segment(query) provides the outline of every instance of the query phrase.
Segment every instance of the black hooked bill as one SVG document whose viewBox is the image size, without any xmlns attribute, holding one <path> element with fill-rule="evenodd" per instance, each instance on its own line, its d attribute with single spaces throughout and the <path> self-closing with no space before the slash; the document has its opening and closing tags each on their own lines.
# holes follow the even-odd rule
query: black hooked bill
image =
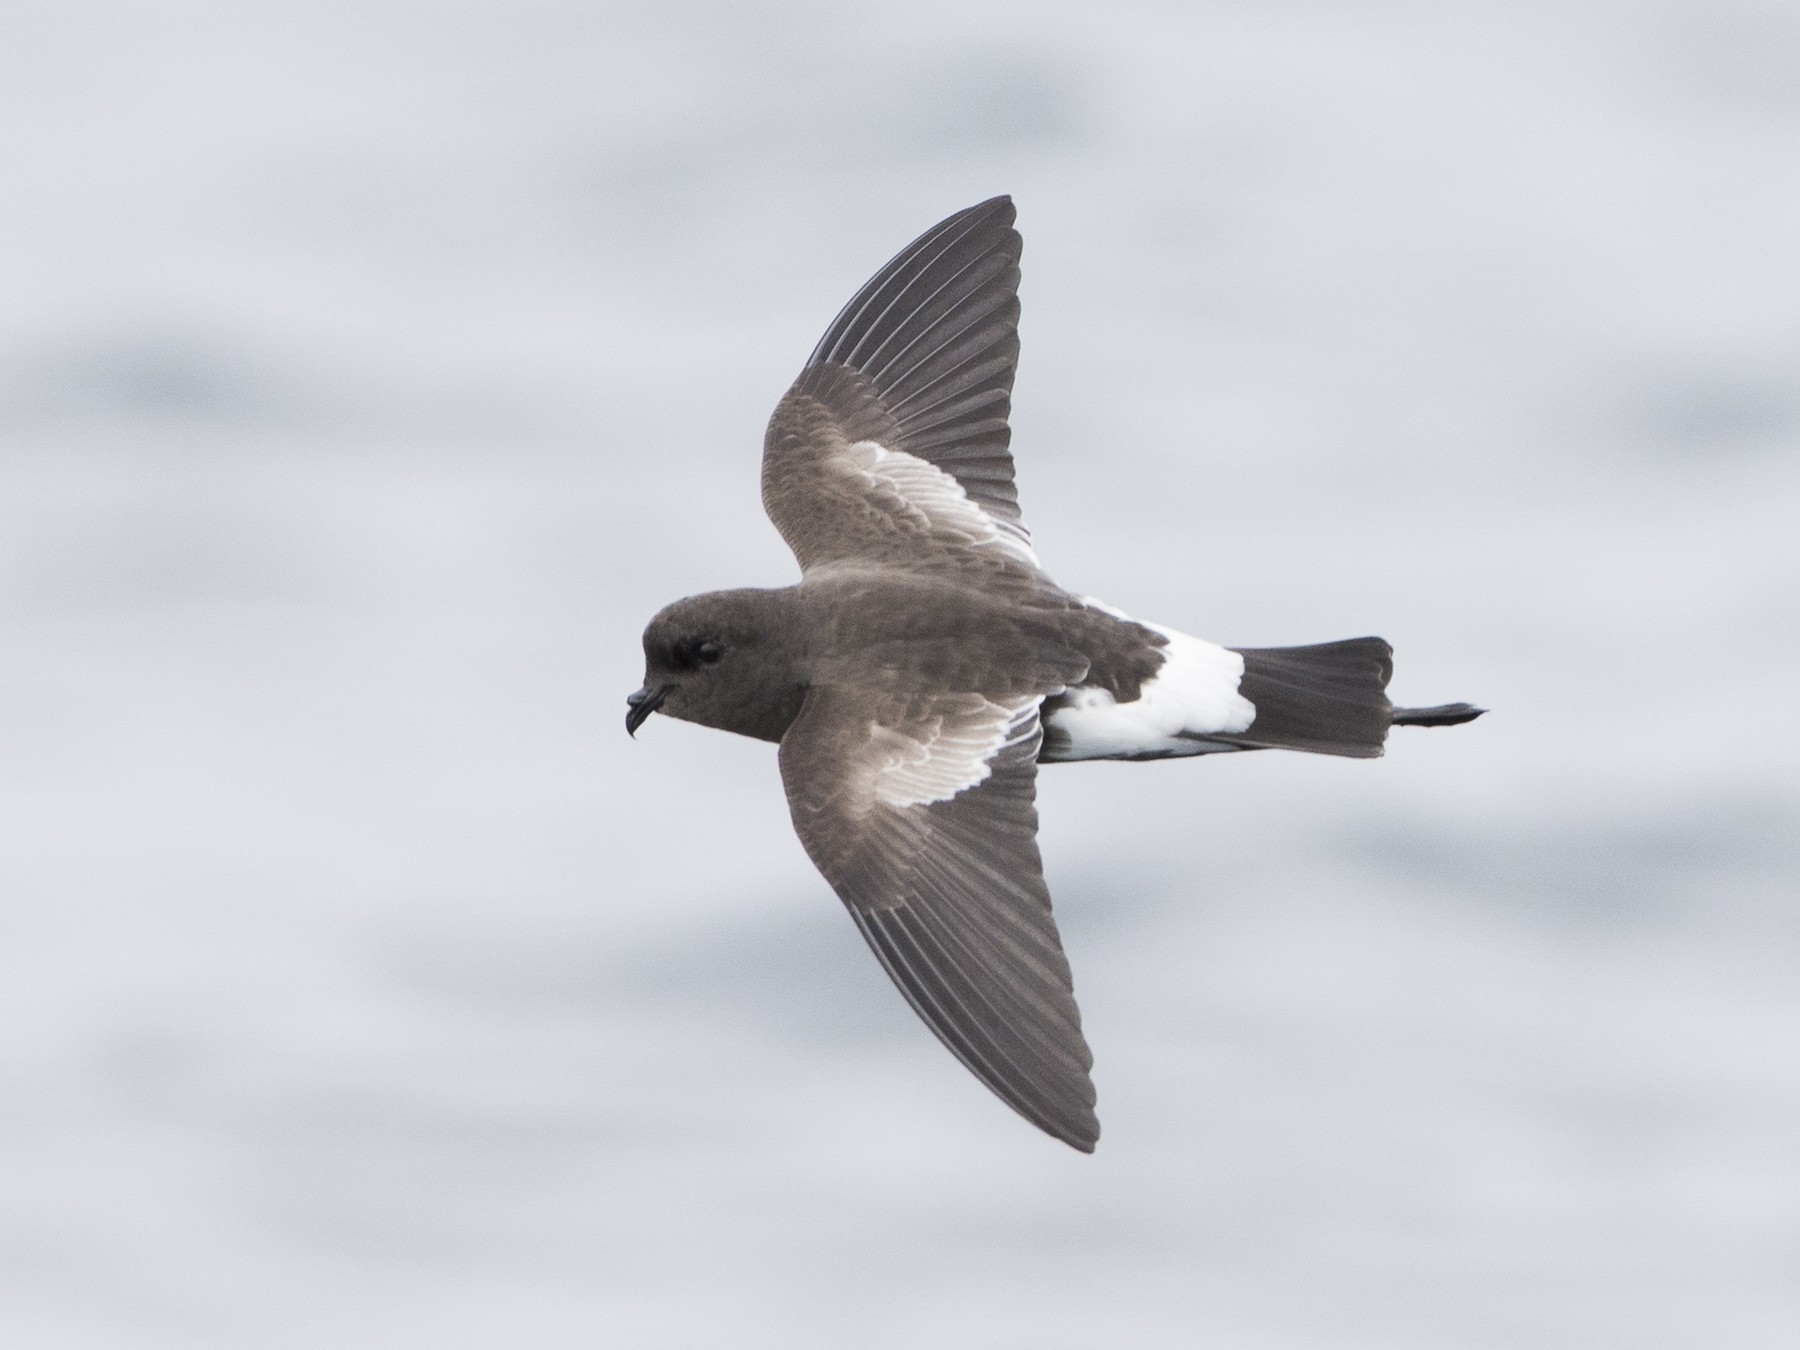
<svg viewBox="0 0 1800 1350">
<path fill-rule="evenodd" d="M 627 697 L 628 711 L 625 721 L 626 731 L 634 737 L 637 729 L 663 704 L 668 692 L 668 687 L 646 685 Z"/>
</svg>

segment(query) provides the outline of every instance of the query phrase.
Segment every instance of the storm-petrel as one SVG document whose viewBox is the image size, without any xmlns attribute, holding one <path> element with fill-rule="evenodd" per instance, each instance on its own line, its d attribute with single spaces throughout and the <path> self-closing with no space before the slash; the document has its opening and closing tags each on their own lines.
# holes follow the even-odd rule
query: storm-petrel
<svg viewBox="0 0 1800 1350">
<path fill-rule="evenodd" d="M 864 286 L 832 323 L 768 424 L 761 474 L 765 510 L 798 559 L 803 577 L 789 588 L 719 591 L 680 600 L 657 613 L 644 633 L 645 684 L 627 699 L 630 733 L 655 712 L 777 743 L 781 773 L 799 839 L 911 1006 L 970 1071 L 1027 1120 L 1081 1151 L 1099 1138 L 1091 1065 L 1035 842 L 1036 764 L 1089 759 L 1154 759 L 1276 747 L 1351 757 L 1379 757 L 1390 725 L 1449 726 L 1481 715 L 1468 703 L 1396 709 L 1386 696 L 1392 648 L 1376 636 L 1289 648 L 1227 648 L 1133 618 L 1057 586 L 1034 553 L 1015 492 L 1008 420 L 1016 359 L 1020 242 L 1010 198 L 997 197 L 949 217 L 906 248 Z"/>
</svg>

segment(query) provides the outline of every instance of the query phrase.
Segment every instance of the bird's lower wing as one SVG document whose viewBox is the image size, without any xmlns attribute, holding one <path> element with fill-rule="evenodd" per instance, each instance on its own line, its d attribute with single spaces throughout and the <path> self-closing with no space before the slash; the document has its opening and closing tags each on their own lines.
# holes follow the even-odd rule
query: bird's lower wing
<svg viewBox="0 0 1800 1350">
<path fill-rule="evenodd" d="M 1035 695 L 1001 703 L 970 694 L 884 698 L 869 691 L 815 688 L 781 744 L 781 770 L 798 836 L 903 994 L 934 1032 L 977 1077 L 1025 1118 L 1076 1148 L 1091 1152 L 1098 1137 L 1091 1063 L 1043 876 L 1036 840 L 1035 761 L 1041 736 Z"/>
</svg>

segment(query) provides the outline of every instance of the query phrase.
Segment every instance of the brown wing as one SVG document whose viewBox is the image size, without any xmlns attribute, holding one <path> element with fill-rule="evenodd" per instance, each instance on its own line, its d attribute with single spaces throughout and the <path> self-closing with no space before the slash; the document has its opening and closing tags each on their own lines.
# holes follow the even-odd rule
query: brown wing
<svg viewBox="0 0 1800 1350">
<path fill-rule="evenodd" d="M 1037 567 L 1015 496 L 1007 417 L 1017 353 L 1019 239 L 1010 198 L 998 197 L 952 216 L 919 238 L 870 280 L 836 319 L 771 419 L 765 443 L 762 491 L 767 512 L 806 569 L 836 561 L 870 559 L 916 565 Z"/>
<path fill-rule="evenodd" d="M 1078 1149 L 1091 1152 L 1098 1137 L 1091 1064 L 1035 843 L 1035 760 L 1041 736 L 1035 694 L 1000 702 L 970 694 L 913 697 L 815 686 L 780 747 L 781 768 L 796 829 L 807 852 L 837 892 L 897 987 L 940 1039 L 976 1076 L 1027 1120 Z"/>
</svg>

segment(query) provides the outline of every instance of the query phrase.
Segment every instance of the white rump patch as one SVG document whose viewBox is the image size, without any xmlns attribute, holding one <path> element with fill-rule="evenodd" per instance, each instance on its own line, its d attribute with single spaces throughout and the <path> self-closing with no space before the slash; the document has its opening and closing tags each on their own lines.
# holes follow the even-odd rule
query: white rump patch
<svg viewBox="0 0 1800 1350">
<path fill-rule="evenodd" d="M 876 799 L 891 807 L 903 808 L 946 800 L 990 778 L 993 760 L 1005 748 L 1030 738 L 1034 731 L 1034 715 L 1041 699 L 1035 696 L 1008 704 L 997 703 L 975 694 L 946 699 L 943 712 L 917 728 L 898 729 L 873 724 L 871 753 L 876 760 L 873 789 Z"/>
<path fill-rule="evenodd" d="M 849 470 L 864 477 L 872 486 L 881 485 L 896 493 L 930 534 L 949 535 L 978 548 L 992 548 L 1041 571 L 1041 565 L 1022 526 L 996 519 L 974 501 L 952 475 L 915 455 L 865 439 L 846 446 Z"/>
<path fill-rule="evenodd" d="M 1122 704 L 1102 688 L 1072 688 L 1066 691 L 1066 705 L 1049 716 L 1048 725 L 1067 739 L 1067 748 L 1059 750 L 1055 759 L 1068 760 L 1166 755 L 1183 756 L 1232 750 L 1238 748 L 1192 738 L 1243 732 L 1253 723 L 1256 707 L 1238 692 L 1244 669 L 1243 656 L 1228 649 L 1152 623 L 1141 625 L 1167 638 L 1163 665 L 1142 686 L 1137 700 Z M 1083 601 L 1123 619 L 1129 617 L 1097 601 Z"/>
</svg>

